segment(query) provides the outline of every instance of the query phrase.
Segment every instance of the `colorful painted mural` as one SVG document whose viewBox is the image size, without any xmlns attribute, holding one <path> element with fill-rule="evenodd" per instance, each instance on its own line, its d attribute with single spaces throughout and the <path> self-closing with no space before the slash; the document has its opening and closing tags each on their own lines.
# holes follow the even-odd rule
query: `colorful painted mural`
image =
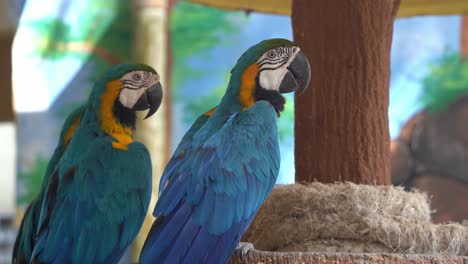
<svg viewBox="0 0 468 264">
<path fill-rule="evenodd" d="M 15 102 L 15 109 L 18 115 L 18 204 L 24 207 L 37 193 L 49 158 L 57 142 L 58 134 L 64 119 L 73 109 L 85 101 L 96 77 L 112 64 L 130 60 L 131 54 L 132 25 L 129 19 L 131 10 L 128 2 L 111 0 L 99 1 L 69 1 L 55 0 L 45 5 L 40 1 L 30 1 L 26 2 L 15 39 L 13 50 L 13 71 Z M 23 75 L 27 72 L 27 78 Z"/>
</svg>

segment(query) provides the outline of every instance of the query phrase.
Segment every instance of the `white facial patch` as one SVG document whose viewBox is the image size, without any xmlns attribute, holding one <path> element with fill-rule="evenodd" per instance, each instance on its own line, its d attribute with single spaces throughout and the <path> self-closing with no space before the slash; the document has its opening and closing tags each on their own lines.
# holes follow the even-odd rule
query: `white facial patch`
<svg viewBox="0 0 468 264">
<path fill-rule="evenodd" d="M 289 70 L 288 69 L 290 64 L 300 50 L 300 47 L 281 47 L 267 51 L 257 62 L 258 65 L 260 65 L 260 71 L 259 80 L 260 84 L 264 89 L 269 90 L 274 90 L 278 91 L 283 79 Z"/>
<path fill-rule="evenodd" d="M 262 87 L 267 90 L 279 90 L 279 87 L 283 79 L 287 72 L 287 68 L 283 66 L 279 68 L 274 70 L 265 70 L 260 72 L 259 80 L 261 87 Z"/>
<path fill-rule="evenodd" d="M 121 90 L 119 97 L 120 103 L 127 108 L 131 109 L 136 103 L 141 96 L 145 93 L 146 89 L 137 89 L 137 90 L 125 88 Z"/>
<path fill-rule="evenodd" d="M 124 75 L 120 79 L 123 84 L 123 86 L 119 95 L 119 100 L 121 104 L 127 108 L 131 109 L 136 103 L 139 99 L 145 93 L 147 89 L 159 82 L 159 75 L 151 72 L 143 71 L 133 71 Z"/>
</svg>

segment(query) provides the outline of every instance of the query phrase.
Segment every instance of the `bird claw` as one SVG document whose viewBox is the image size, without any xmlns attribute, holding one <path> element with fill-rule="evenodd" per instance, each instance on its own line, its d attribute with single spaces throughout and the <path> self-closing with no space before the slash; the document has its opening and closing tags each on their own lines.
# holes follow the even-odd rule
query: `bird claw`
<svg viewBox="0 0 468 264">
<path fill-rule="evenodd" d="M 254 248 L 253 244 L 245 242 L 239 242 L 238 246 L 236 247 L 236 251 L 241 251 L 241 255 L 243 256 L 246 255 L 248 251 L 253 250 Z"/>
</svg>

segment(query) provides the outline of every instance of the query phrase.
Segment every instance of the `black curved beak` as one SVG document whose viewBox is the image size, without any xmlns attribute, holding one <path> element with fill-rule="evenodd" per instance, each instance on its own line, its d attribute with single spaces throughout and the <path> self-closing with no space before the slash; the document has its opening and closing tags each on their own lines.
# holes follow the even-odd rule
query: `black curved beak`
<svg viewBox="0 0 468 264">
<path fill-rule="evenodd" d="M 310 81 L 311 75 L 311 68 L 308 60 L 306 56 L 300 51 L 299 51 L 289 65 L 287 70 L 289 70 L 283 79 L 279 89 L 279 93 L 288 93 L 294 91 L 299 92 L 301 95 L 306 89 Z"/>
<path fill-rule="evenodd" d="M 136 103 L 132 108 L 132 110 L 139 111 L 149 109 L 148 113 L 147 114 L 144 119 L 145 119 L 153 115 L 158 109 L 162 101 L 163 96 L 162 87 L 159 81 L 158 83 L 152 86 L 146 90 L 144 94 L 140 97 Z"/>
</svg>

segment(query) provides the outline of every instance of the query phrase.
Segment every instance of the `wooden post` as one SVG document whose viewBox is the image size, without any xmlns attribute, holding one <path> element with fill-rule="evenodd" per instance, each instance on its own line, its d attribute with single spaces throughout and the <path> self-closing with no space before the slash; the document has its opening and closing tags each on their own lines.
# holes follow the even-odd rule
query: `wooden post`
<svg viewBox="0 0 468 264">
<path fill-rule="evenodd" d="M 4 140 L 3 151 L 0 151 L 0 168 L 2 172 L 2 180 L 0 196 L 0 218 L 14 218 L 16 213 L 16 160 L 17 158 L 16 153 L 17 149 L 16 138 L 16 126 L 12 100 L 13 100 L 12 93 L 12 44 L 15 31 L 4 31 L 0 32 L 0 63 L 0 137 Z"/>
<path fill-rule="evenodd" d="M 153 170 L 153 193 L 147 216 L 133 246 L 132 261 L 137 262 L 144 242 L 154 220 L 152 212 L 156 202 L 158 191 L 160 178 L 170 156 L 171 138 L 171 95 L 169 85 L 169 71 L 168 62 L 169 58 L 168 41 L 168 17 L 169 9 L 168 0 L 136 0 L 135 49 L 135 61 L 148 64 L 155 68 L 161 77 L 161 82 L 163 86 L 163 101 L 156 114 L 147 120 L 138 119 L 135 139 L 145 144 L 151 154 Z"/>
<path fill-rule="evenodd" d="M 12 58 L 11 60 L 12 55 L 11 51 L 14 35 L 14 31 L 9 32 L 0 32 L 0 58 L 2 58 L 0 65 L 0 122 L 10 122 L 14 121 L 14 116 L 12 100 Z"/>
<path fill-rule="evenodd" d="M 316 179 L 321 182 L 348 181 L 365 184 L 390 184 L 390 174 L 388 113 L 390 66 L 390 52 L 394 21 L 399 5 L 399 0 L 326 0 L 294 0 L 292 7 L 292 19 L 294 38 L 308 57 L 312 68 L 312 78 L 309 91 L 295 99 L 295 148 L 296 182 L 310 182 Z"/>
<path fill-rule="evenodd" d="M 457 15 L 465 13 L 468 13 L 468 1 L 464 0 L 403 0 L 397 14 L 398 17 L 405 17 L 431 15 L 437 15 L 441 16 L 452 15 Z M 291 16 L 291 7 L 293 0 L 237 0 L 233 1 L 221 0 L 190 0 L 190 2 L 230 10 L 246 10 L 256 12 L 270 13 Z"/>
<path fill-rule="evenodd" d="M 0 137 L 3 141 L 2 150 L 0 153 L 0 171 L 2 171 L 0 193 L 0 218 L 13 219 L 16 213 L 16 163 L 17 157 L 16 128 L 15 115 L 13 107 L 12 70 L 12 46 L 17 24 L 17 20 L 14 16 L 12 7 L 10 1 L 0 1 L 0 94 Z"/>
<path fill-rule="evenodd" d="M 466 60 L 468 57 L 468 15 L 465 15 L 461 17 L 460 34 L 460 54 L 462 58 Z"/>
</svg>

